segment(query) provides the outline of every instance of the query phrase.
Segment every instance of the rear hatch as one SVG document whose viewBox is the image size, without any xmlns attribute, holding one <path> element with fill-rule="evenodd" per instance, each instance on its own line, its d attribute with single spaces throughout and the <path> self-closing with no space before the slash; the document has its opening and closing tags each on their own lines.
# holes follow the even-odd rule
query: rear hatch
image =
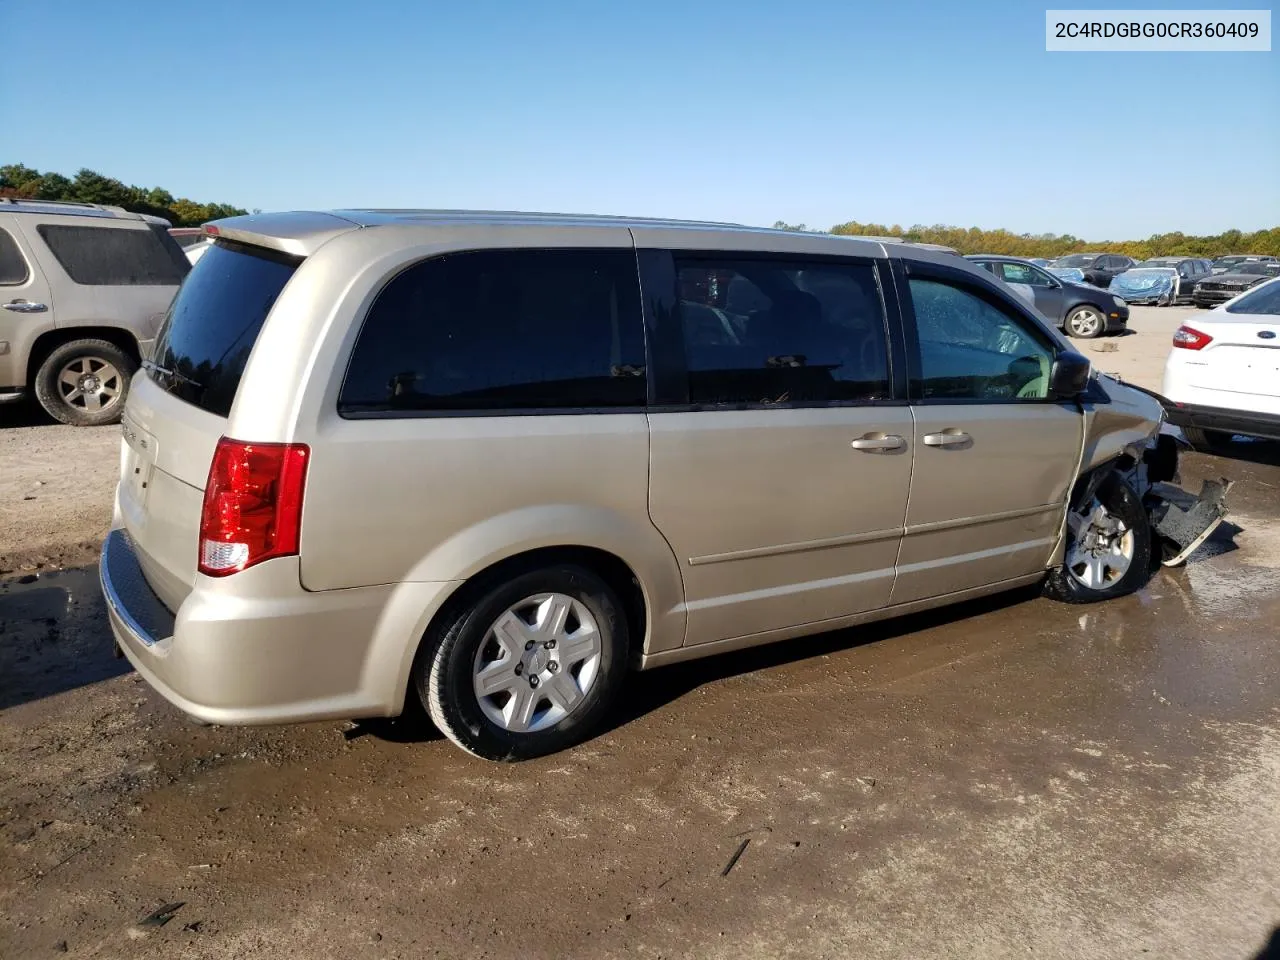
<svg viewBox="0 0 1280 960">
<path fill-rule="evenodd" d="M 202 501 L 215 446 L 223 434 L 248 358 L 271 308 L 300 263 L 301 258 L 253 246 L 218 239 L 191 270 L 173 302 L 161 328 L 153 355 L 133 384 L 122 422 L 124 441 L 119 501 L 124 523 L 146 578 L 166 605 L 175 610 L 189 592 L 196 576 Z"/>
</svg>

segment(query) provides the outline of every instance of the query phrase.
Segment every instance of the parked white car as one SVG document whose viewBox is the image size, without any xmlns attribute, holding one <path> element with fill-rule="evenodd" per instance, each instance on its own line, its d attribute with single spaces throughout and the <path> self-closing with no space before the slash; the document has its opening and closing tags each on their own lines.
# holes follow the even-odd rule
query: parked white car
<svg viewBox="0 0 1280 960">
<path fill-rule="evenodd" d="M 1280 440 L 1280 277 L 1267 282 L 1199 316 L 1176 331 L 1164 374 L 1163 387 L 1168 421 L 1181 427 L 1190 444 L 1199 449 L 1222 447 L 1234 434 Z"/>
</svg>

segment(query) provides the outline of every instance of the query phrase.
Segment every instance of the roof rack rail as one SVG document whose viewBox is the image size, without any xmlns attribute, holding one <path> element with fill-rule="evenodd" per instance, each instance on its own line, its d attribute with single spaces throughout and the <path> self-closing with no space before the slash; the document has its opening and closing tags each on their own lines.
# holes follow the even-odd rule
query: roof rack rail
<svg viewBox="0 0 1280 960">
<path fill-rule="evenodd" d="M 71 201 L 46 200 L 26 197 L 0 197 L 0 203 L 7 204 L 26 203 L 47 206 L 60 206 L 84 209 L 90 209 L 114 213 L 125 214 L 129 212 L 121 206 Z"/>
</svg>

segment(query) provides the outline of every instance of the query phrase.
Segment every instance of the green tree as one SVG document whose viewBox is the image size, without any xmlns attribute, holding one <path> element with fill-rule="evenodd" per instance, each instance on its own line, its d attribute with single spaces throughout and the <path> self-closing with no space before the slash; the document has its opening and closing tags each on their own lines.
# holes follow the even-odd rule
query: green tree
<svg viewBox="0 0 1280 960">
<path fill-rule="evenodd" d="M 80 169 L 73 180 L 53 171 L 44 173 L 21 164 L 0 165 L 0 196 L 13 196 L 43 200 L 83 202 L 120 206 L 133 212 L 148 214 L 167 219 L 173 226 L 197 226 L 213 219 L 246 214 L 244 209 L 221 203 L 200 203 L 184 198 L 176 199 L 170 191 L 159 187 L 146 188 L 126 185 L 121 181 L 88 169 Z"/>
</svg>

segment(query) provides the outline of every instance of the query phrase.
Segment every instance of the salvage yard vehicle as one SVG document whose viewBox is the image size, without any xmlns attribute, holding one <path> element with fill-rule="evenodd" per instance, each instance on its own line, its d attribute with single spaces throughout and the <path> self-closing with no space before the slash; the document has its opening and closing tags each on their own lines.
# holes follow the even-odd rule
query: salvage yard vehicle
<svg viewBox="0 0 1280 960">
<path fill-rule="evenodd" d="M 1211 262 L 1211 273 L 1216 274 L 1225 273 L 1231 268 L 1245 262 L 1253 261 L 1272 262 L 1277 262 L 1277 257 L 1269 255 L 1262 255 L 1248 254 L 1246 255 L 1229 255 L 1218 257 Z"/>
<path fill-rule="evenodd" d="M 1095 338 L 1103 334 L 1124 331 L 1129 318 L 1129 307 L 1122 299 L 1089 285 L 1068 282 L 1049 273 L 1030 261 L 1012 257 L 992 255 L 969 255 L 969 259 L 1012 286 L 1058 329 L 1078 338 Z"/>
<path fill-rule="evenodd" d="M 643 669 L 878 620 L 1031 584 L 1069 604 L 1111 599 L 1143 585 L 1167 536 L 1182 550 L 1222 518 L 1224 489 L 1200 499 L 1169 493 L 1178 453 L 1154 397 L 1101 376 L 1009 288 L 963 258 L 906 244 L 712 224 L 540 214 L 345 210 L 236 217 L 207 226 L 213 243 L 182 286 L 125 408 L 120 485 L 99 571 L 116 642 L 145 679 L 181 709 L 211 723 L 237 724 L 398 715 L 417 700 L 447 737 L 482 758 L 517 759 L 552 752 L 588 737 L 617 698 L 628 666 Z"/>
<path fill-rule="evenodd" d="M 1051 267 L 1074 268 L 1081 270 L 1084 283 L 1106 289 L 1114 277 L 1133 267 L 1136 262 L 1131 258 L 1123 255 L 1092 253 L 1066 255 L 1052 262 Z"/>
<path fill-rule="evenodd" d="M 1217 307 L 1176 330 L 1164 373 L 1162 392 L 1169 422 L 1179 426 L 1193 447 L 1207 451 L 1222 450 L 1235 434 L 1280 441 L 1280 278 L 1265 281 L 1227 303 Z"/>
<path fill-rule="evenodd" d="M 1239 262 L 1224 273 L 1213 275 L 1199 281 L 1193 291 L 1192 298 L 1196 306 L 1205 309 L 1232 299 L 1249 289 L 1280 275 L 1280 262 L 1256 260 Z"/>
<path fill-rule="evenodd" d="M 1129 304 L 1147 304 L 1161 306 L 1173 305 L 1180 299 L 1190 299 L 1191 289 L 1187 288 L 1184 292 L 1177 268 L 1161 265 L 1149 266 L 1144 264 L 1127 271 L 1113 279 L 1108 288 L 1108 292 Z"/>
<path fill-rule="evenodd" d="M 99 205 L 0 198 L 0 373 L 0 402 L 24 401 L 30 392 L 51 417 L 74 426 L 114 423 L 121 415 L 131 378 L 152 343 L 159 323 L 190 266 L 177 243 L 168 233 L 166 220 Z"/>
</svg>

